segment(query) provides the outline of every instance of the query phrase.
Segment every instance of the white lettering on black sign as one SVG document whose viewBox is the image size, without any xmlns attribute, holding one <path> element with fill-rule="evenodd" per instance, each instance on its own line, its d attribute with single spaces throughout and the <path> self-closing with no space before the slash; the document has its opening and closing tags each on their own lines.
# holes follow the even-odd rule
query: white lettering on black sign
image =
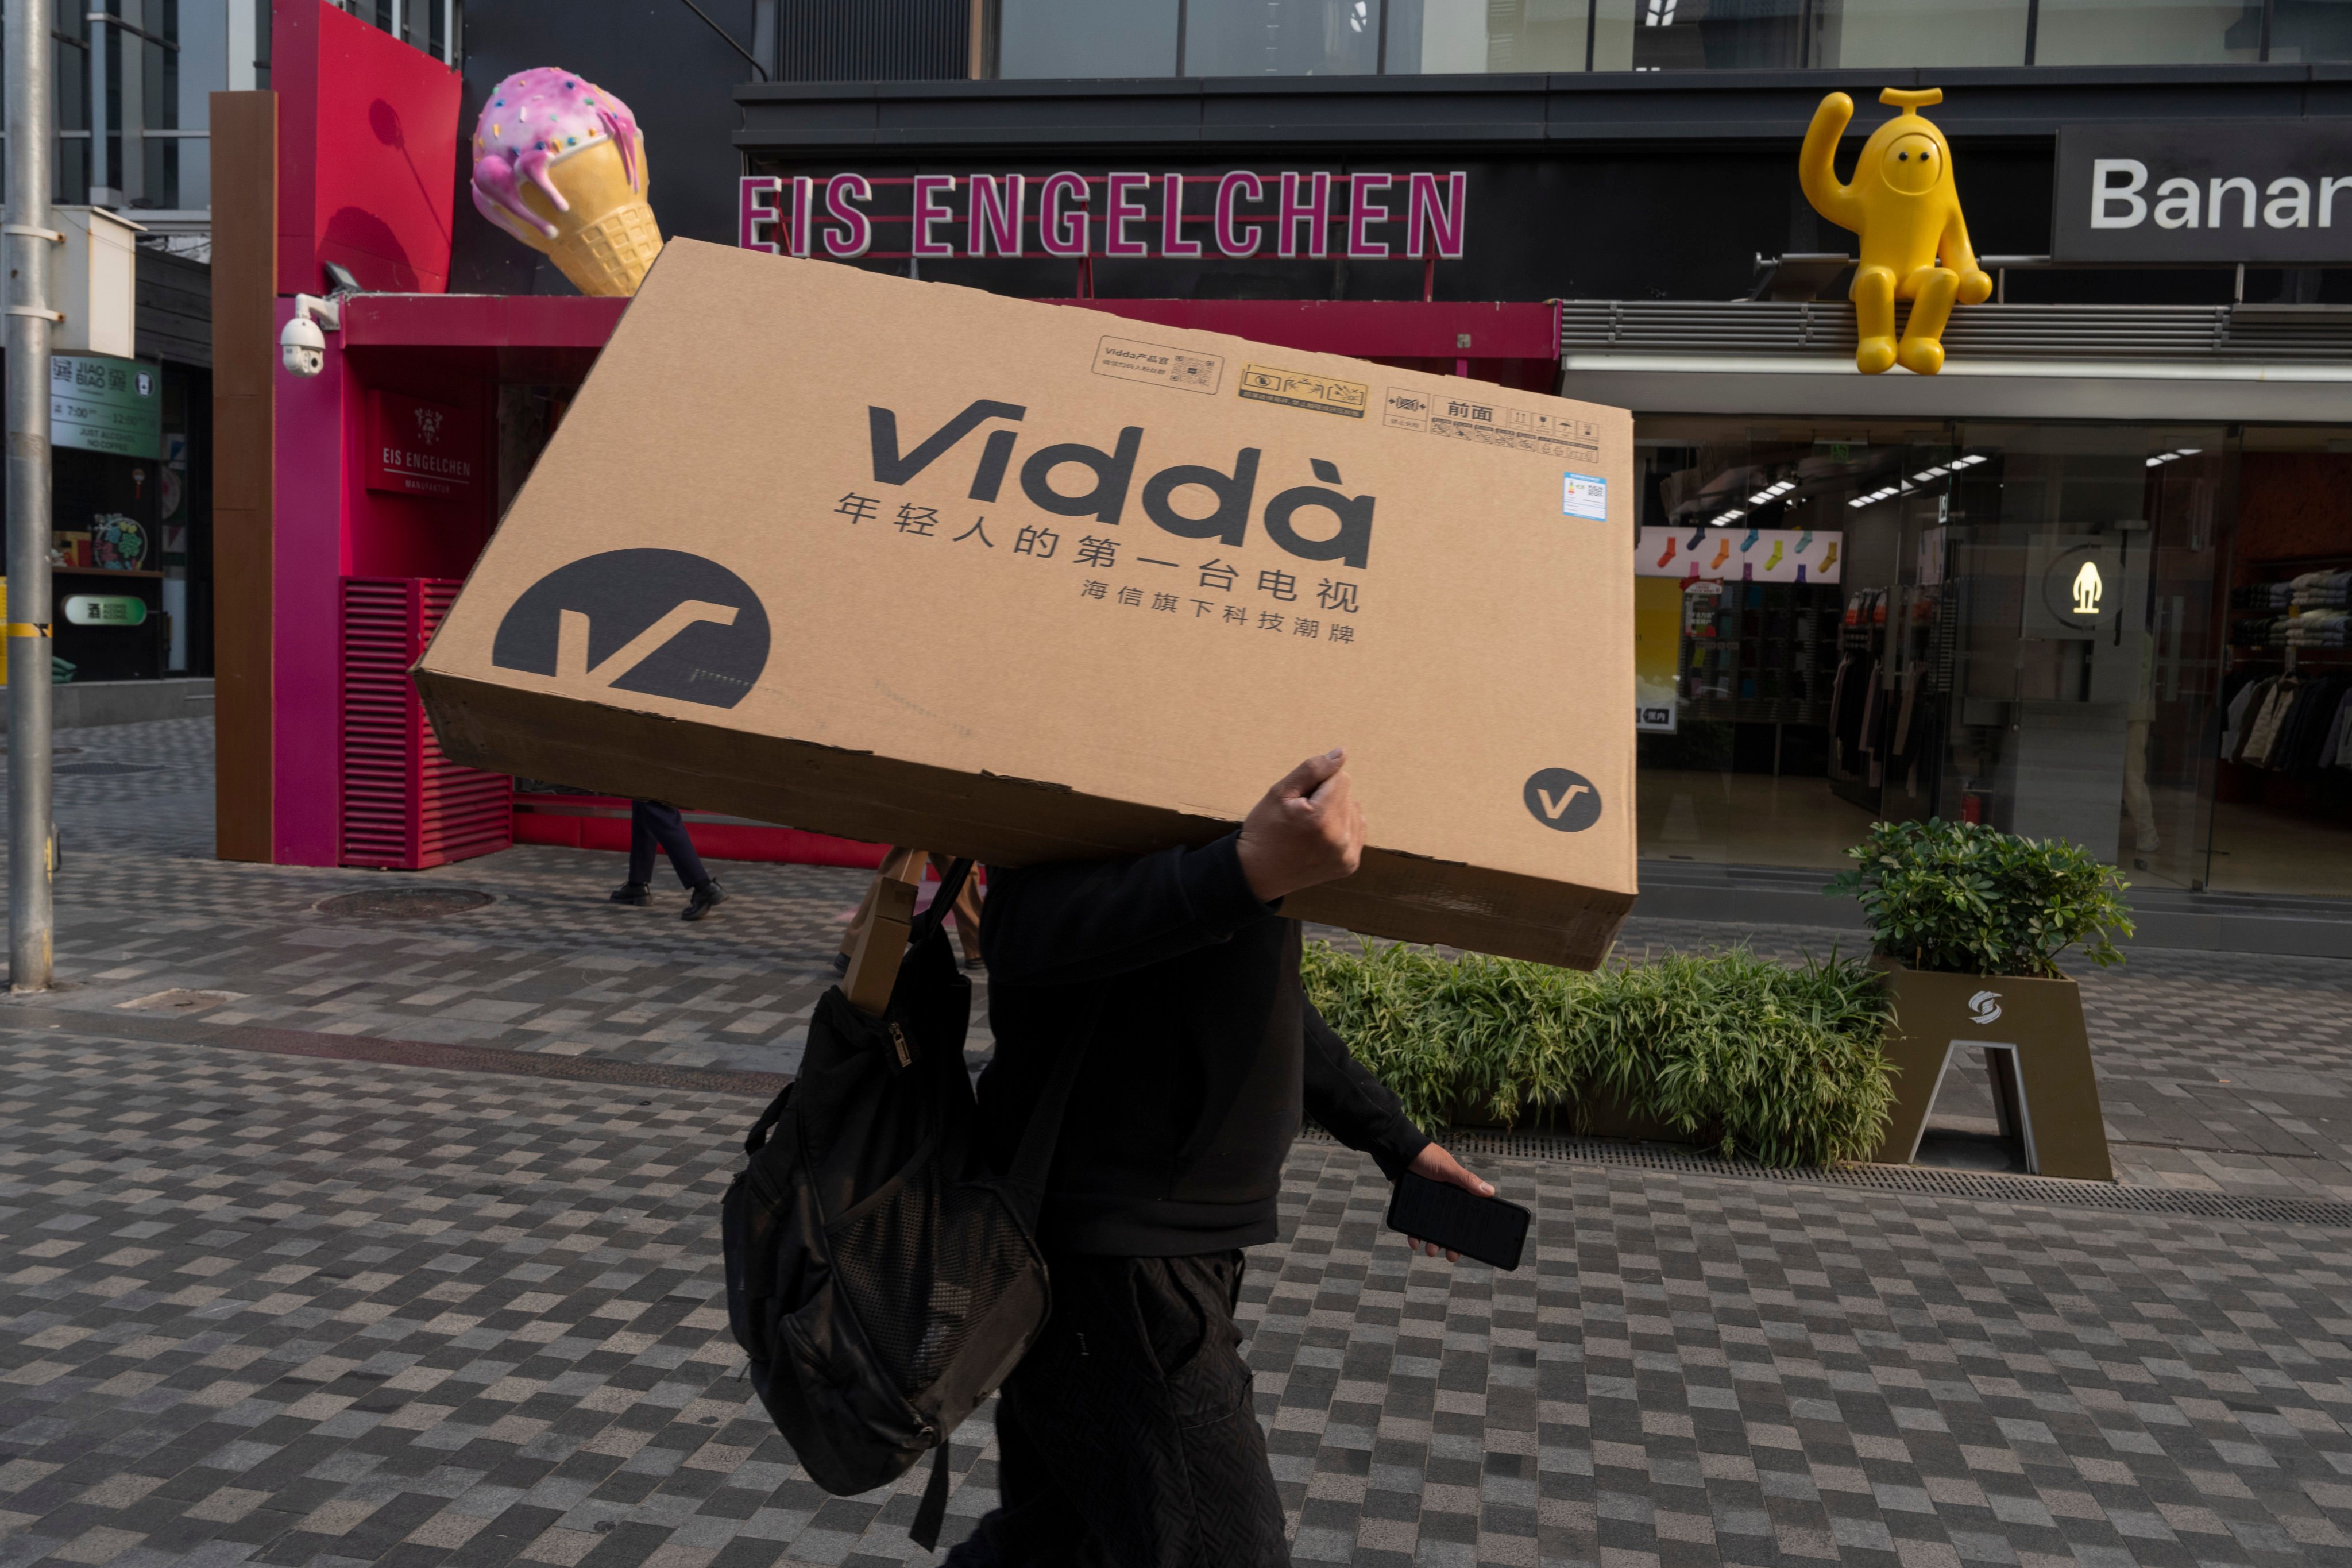
<svg viewBox="0 0 2352 1568">
<path fill-rule="evenodd" d="M 2352 133 L 2342 121 L 2305 120 L 2272 122 L 2180 122 L 2153 125 L 2069 125 L 2059 132 L 2052 256 L 2061 262 L 2196 262 L 2315 266 L 2352 262 Z"/>
</svg>

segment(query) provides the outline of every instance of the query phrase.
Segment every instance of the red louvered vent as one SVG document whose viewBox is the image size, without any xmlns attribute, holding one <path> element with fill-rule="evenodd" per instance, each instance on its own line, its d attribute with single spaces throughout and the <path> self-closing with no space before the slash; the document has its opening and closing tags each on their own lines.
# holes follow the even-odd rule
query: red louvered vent
<svg viewBox="0 0 2352 1568">
<path fill-rule="evenodd" d="M 347 578 L 342 583 L 342 789 L 341 863 L 346 866 L 416 869 L 504 849 L 512 842 L 512 779 L 464 768 L 444 759 L 407 675 L 462 586 L 457 581 L 409 578 Z"/>
</svg>

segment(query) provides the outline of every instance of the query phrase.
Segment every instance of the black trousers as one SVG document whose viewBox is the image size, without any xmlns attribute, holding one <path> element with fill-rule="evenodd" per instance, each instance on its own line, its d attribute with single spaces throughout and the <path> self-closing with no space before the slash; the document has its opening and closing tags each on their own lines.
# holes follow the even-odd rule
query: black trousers
<svg viewBox="0 0 2352 1568">
<path fill-rule="evenodd" d="M 1049 1256 L 1054 1310 L 1044 1334 L 1006 1383 L 997 1407 L 1002 1503 L 946 1561 L 960 1568 L 1288 1568 L 1285 1526 L 1234 1318 L 1244 1261 L 1240 1251 L 1174 1259 Z"/>
<path fill-rule="evenodd" d="M 632 883 L 648 883 L 653 870 L 656 846 L 667 853 L 684 887 L 692 889 L 709 879 L 677 807 L 651 800 L 635 800 L 632 804 L 632 832 L 628 879 Z"/>
</svg>

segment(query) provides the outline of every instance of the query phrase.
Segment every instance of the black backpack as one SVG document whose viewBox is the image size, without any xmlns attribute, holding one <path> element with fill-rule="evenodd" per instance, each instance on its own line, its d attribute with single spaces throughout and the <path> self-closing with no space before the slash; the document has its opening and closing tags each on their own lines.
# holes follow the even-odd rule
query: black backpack
<svg viewBox="0 0 2352 1568">
<path fill-rule="evenodd" d="M 854 1008 L 836 984 L 816 1005 L 799 1075 L 762 1113 L 744 1142 L 749 1161 L 722 1200 L 722 1226 L 730 1323 L 762 1402 L 814 1481 L 837 1496 L 886 1486 L 934 1450 L 934 1469 L 909 1535 L 926 1549 L 935 1548 L 948 1495 L 950 1434 L 1006 1379 L 1039 1333 L 1051 1308 L 1046 1268 L 1034 1240 L 1036 1216 L 1065 1107 L 1084 1053 L 1072 1048 L 1055 1065 L 1007 1173 L 988 1172 L 973 1144 L 974 1098 L 963 1057 L 971 987 L 954 960 L 942 927 L 971 864 L 960 860 L 949 868 L 929 910 L 916 922 L 883 1019 Z"/>
</svg>

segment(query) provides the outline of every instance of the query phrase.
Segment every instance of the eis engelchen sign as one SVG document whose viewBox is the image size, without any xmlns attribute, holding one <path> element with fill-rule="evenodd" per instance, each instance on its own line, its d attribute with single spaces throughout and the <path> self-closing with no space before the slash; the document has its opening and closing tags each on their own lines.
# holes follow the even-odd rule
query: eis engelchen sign
<svg viewBox="0 0 2352 1568">
<path fill-rule="evenodd" d="M 474 500 L 480 494 L 481 463 L 478 425 L 463 408 L 381 390 L 372 394 L 373 409 L 365 481 L 368 489 L 445 500 Z"/>
<path fill-rule="evenodd" d="M 739 243 L 740 247 L 797 257 L 906 258 L 1241 258 L 1254 257 L 1417 260 L 1462 258 L 1466 224 L 1465 173 L 1230 172 L 1218 176 L 1168 174 L 930 174 L 880 179 L 849 172 L 828 176 L 744 176 L 740 185 Z M 877 250 L 877 235 L 903 247 Z"/>
</svg>

